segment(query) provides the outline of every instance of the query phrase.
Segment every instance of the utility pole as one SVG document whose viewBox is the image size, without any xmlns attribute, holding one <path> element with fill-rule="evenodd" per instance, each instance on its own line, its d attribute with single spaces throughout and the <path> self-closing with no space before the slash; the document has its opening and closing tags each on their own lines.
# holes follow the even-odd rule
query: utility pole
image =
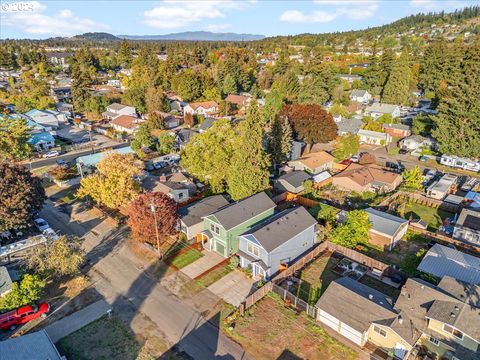
<svg viewBox="0 0 480 360">
<path fill-rule="evenodd" d="M 161 258 L 160 246 L 160 242 L 158 230 L 157 217 L 156 212 L 156 208 L 152 199 L 152 201 L 150 204 L 150 208 L 153 214 L 154 218 L 155 229 L 156 235 L 157 247 L 158 257 Z"/>
</svg>

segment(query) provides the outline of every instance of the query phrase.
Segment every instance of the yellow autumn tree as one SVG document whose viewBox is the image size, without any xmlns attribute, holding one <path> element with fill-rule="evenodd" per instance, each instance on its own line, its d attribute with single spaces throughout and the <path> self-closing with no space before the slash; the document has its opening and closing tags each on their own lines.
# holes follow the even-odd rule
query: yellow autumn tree
<svg viewBox="0 0 480 360">
<path fill-rule="evenodd" d="M 97 165 L 97 172 L 82 179 L 77 195 L 79 198 L 90 197 L 99 204 L 112 209 L 127 205 L 132 200 L 137 196 L 140 190 L 140 183 L 133 178 L 142 170 L 141 163 L 137 160 L 133 154 L 125 154 L 111 153 L 101 160 Z"/>
</svg>

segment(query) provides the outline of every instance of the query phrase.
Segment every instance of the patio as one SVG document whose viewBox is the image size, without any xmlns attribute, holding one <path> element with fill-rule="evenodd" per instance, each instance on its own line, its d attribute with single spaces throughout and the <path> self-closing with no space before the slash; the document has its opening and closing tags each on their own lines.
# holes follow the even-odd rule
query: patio
<svg viewBox="0 0 480 360">
<path fill-rule="evenodd" d="M 212 268 L 216 265 L 225 260 L 225 258 L 215 252 L 203 251 L 204 256 L 200 258 L 192 263 L 179 270 L 190 278 L 194 279 L 208 270 Z"/>
</svg>

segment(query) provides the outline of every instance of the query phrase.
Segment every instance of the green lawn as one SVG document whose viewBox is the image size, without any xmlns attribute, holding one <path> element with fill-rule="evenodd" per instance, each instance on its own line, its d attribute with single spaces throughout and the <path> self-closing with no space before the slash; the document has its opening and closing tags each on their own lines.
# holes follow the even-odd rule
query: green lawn
<svg viewBox="0 0 480 360">
<path fill-rule="evenodd" d="M 432 231 L 436 231 L 440 225 L 442 225 L 443 220 L 449 217 L 453 217 L 453 213 L 444 210 L 410 202 L 406 204 L 404 218 L 409 219 L 411 215 L 414 220 L 420 218 L 424 221 L 428 223 L 428 230 Z"/>
<path fill-rule="evenodd" d="M 225 264 L 227 265 L 220 266 L 213 270 L 207 274 L 196 280 L 197 283 L 202 286 L 206 288 L 207 287 L 214 283 L 232 271 L 231 265 L 230 267 L 229 264 Z"/>
<path fill-rule="evenodd" d="M 365 275 L 358 281 L 390 297 L 395 301 L 398 297 L 400 293 L 400 290 L 396 288 L 382 282 L 382 281 L 378 280 L 366 275 Z"/>
<path fill-rule="evenodd" d="M 301 277 L 302 282 L 299 286 L 295 286 L 292 292 L 297 296 L 310 304 L 315 304 L 331 282 L 340 277 L 339 275 L 332 271 L 333 268 L 339 260 L 339 259 L 328 256 L 322 256 L 309 264 L 302 270 Z"/>
<path fill-rule="evenodd" d="M 170 264 L 174 266 L 178 269 L 180 269 L 192 263 L 200 258 L 204 256 L 201 252 L 195 249 L 190 249 L 186 251 L 175 256 L 170 262 Z"/>
</svg>

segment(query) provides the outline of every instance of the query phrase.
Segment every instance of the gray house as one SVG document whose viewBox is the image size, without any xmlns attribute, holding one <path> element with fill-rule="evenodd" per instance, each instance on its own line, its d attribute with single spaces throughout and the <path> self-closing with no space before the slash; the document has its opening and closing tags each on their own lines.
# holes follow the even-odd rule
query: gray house
<svg viewBox="0 0 480 360">
<path fill-rule="evenodd" d="M 310 179 L 310 175 L 303 171 L 294 171 L 289 173 L 288 173 L 281 176 L 276 180 L 274 184 L 274 188 L 278 190 L 283 192 L 287 191 L 296 194 L 302 192 L 304 189 L 303 182 Z"/>
<path fill-rule="evenodd" d="M 270 217 L 261 223 L 239 236 L 239 250 L 236 252 L 240 259 L 240 266 L 244 268 L 250 268 L 253 276 L 260 276 L 265 278 L 269 278 L 278 271 L 283 266 L 287 266 L 295 259 L 305 252 L 312 248 L 315 244 L 316 234 L 315 226 L 318 222 L 302 207 L 288 209 Z"/>
<path fill-rule="evenodd" d="M 480 246 L 480 212 L 469 209 L 463 209 L 455 225 L 453 234 L 453 238 L 456 240 L 462 241 L 476 246 Z"/>
<path fill-rule="evenodd" d="M 186 235 L 188 240 L 192 239 L 203 231 L 203 217 L 207 216 L 217 211 L 230 203 L 226 199 L 223 195 L 215 195 L 200 200 L 196 202 L 180 208 L 177 211 L 179 218 L 180 231 Z"/>
</svg>

